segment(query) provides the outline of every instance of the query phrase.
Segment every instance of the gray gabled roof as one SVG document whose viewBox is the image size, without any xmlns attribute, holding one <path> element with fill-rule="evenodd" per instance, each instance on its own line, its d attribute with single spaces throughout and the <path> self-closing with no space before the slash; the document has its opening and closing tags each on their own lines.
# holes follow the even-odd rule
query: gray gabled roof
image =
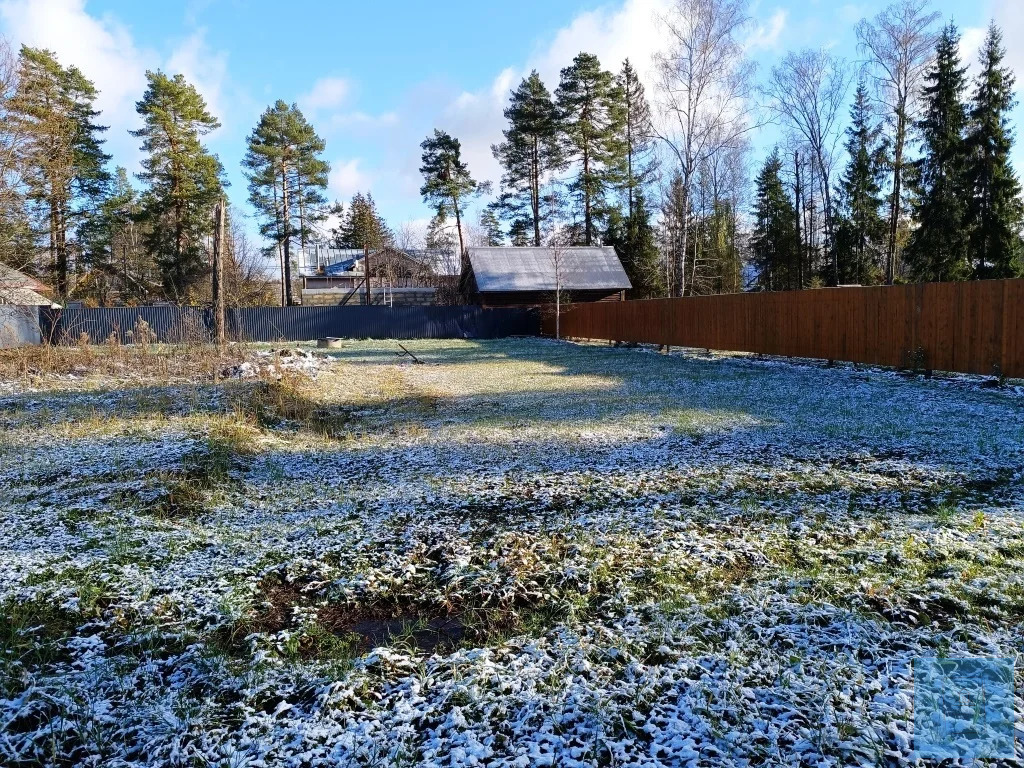
<svg viewBox="0 0 1024 768">
<path fill-rule="evenodd" d="M 470 247 L 468 253 L 478 289 L 481 293 L 511 291 L 554 291 L 556 287 L 556 249 L 545 247 Z M 632 287 L 613 247 L 573 247 L 558 249 L 558 286 L 563 290 L 624 290 Z"/>
</svg>

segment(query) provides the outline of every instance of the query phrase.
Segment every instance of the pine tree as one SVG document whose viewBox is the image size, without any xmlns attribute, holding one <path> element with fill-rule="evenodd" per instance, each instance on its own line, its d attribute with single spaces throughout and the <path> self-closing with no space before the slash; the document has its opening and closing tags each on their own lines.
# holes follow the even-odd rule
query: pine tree
<svg viewBox="0 0 1024 768">
<path fill-rule="evenodd" d="M 871 102 L 866 86 L 862 80 L 858 85 L 850 113 L 851 123 L 847 130 L 846 150 L 849 160 L 838 186 L 839 216 L 836 245 L 840 282 L 867 284 L 878 282 L 884 276 L 888 226 L 882 212 L 884 203 L 882 185 L 886 167 L 886 155 L 881 126 L 873 124 Z"/>
<path fill-rule="evenodd" d="M 622 122 L 623 134 L 622 138 L 625 164 L 624 184 L 627 195 L 627 214 L 632 215 L 637 191 L 642 191 L 656 173 L 656 164 L 653 157 L 654 132 L 649 105 L 646 99 L 644 88 L 630 62 L 626 59 L 617 78 L 617 84 L 622 96 L 622 105 L 624 113 Z"/>
<path fill-rule="evenodd" d="M 500 211 L 507 219 L 528 218 L 532 222 L 534 246 L 541 246 L 541 232 L 544 215 L 541 190 L 545 177 L 562 164 L 561 148 L 558 141 L 559 122 L 557 110 L 550 93 L 534 70 L 511 95 L 509 104 L 503 113 L 510 126 L 502 132 L 506 141 L 491 148 L 504 171 L 501 181 L 503 192 L 500 201 Z"/>
<path fill-rule="evenodd" d="M 600 221 L 605 218 L 608 207 L 608 191 L 621 181 L 625 148 L 623 139 L 625 115 L 623 94 L 611 73 L 602 69 L 598 58 L 592 54 L 580 53 L 574 59 L 572 64 L 561 71 L 561 80 L 556 93 L 567 159 L 578 165 L 578 170 L 568 188 L 580 205 L 577 213 L 582 213 L 579 236 L 582 244 L 592 245 L 598 235 Z"/>
<path fill-rule="evenodd" d="M 421 172 L 425 181 L 420 191 L 424 201 L 434 206 L 438 217 L 444 218 L 449 212 L 455 216 L 461 264 L 465 267 L 465 248 L 462 224 L 462 217 L 467 201 L 485 192 L 490 185 L 478 182 L 471 176 L 467 164 L 462 160 L 460 141 L 445 132 L 435 129 L 434 134 L 420 143 L 423 150 Z"/>
<path fill-rule="evenodd" d="M 302 247 L 306 244 L 311 223 L 324 218 L 325 191 L 328 179 L 329 164 L 320 157 L 326 143 L 318 136 L 297 106 L 279 100 L 272 106 L 267 108 L 248 139 L 247 152 L 242 163 L 249 181 L 249 200 L 262 217 L 261 233 L 279 244 L 283 257 L 283 276 L 286 304 L 293 304 L 291 284 L 291 244 L 293 236 L 298 236 Z"/>
<path fill-rule="evenodd" d="M 922 96 L 925 103 L 925 115 L 918 125 L 923 141 L 923 155 L 916 165 L 921 196 L 916 209 L 918 226 L 912 235 L 905 253 L 905 260 L 913 278 L 920 281 L 946 281 L 967 279 L 971 275 L 967 223 L 968 186 L 965 135 L 967 117 L 963 99 L 966 69 L 961 66 L 958 50 L 960 34 L 952 23 L 943 29 L 936 47 L 936 59 L 927 74 Z"/>
<path fill-rule="evenodd" d="M 481 212 L 479 224 L 483 231 L 487 246 L 495 247 L 504 245 L 505 239 L 500 222 L 495 211 L 495 206 L 489 205 Z"/>
<path fill-rule="evenodd" d="M 1021 230 L 1024 223 L 1024 207 L 1021 200 L 1021 186 L 1009 159 L 1014 137 L 1007 118 L 1016 103 L 1013 95 L 1014 77 L 1011 71 L 1003 65 L 1005 54 L 1000 30 L 992 23 L 989 28 L 980 57 L 981 70 L 978 76 L 971 110 L 967 149 L 969 154 L 968 179 L 971 196 L 967 211 L 967 221 L 970 234 L 970 251 L 976 278 L 1004 278 L 1024 275 L 1024 257 L 1022 253 Z"/>
<path fill-rule="evenodd" d="M 102 133 L 107 128 L 97 125 L 94 103 L 98 93 L 92 83 L 75 67 L 63 68 L 51 51 L 22 47 L 19 58 L 18 87 L 11 104 L 12 117 L 24 139 L 18 148 L 27 186 L 26 199 L 39 211 L 40 229 L 46 237 L 49 256 L 49 267 L 54 272 L 56 293 L 63 297 L 69 293 L 69 263 L 71 250 L 68 234 L 99 206 L 110 177 L 105 168 L 109 156 L 102 151 Z"/>
<path fill-rule="evenodd" d="M 333 211 L 341 216 L 341 221 L 337 229 L 333 231 L 332 245 L 337 248 L 374 250 L 393 243 L 394 235 L 378 211 L 372 194 L 356 192 L 346 210 L 338 203 Z"/>
<path fill-rule="evenodd" d="M 145 125 L 130 134 L 142 139 L 142 150 L 148 155 L 142 160 L 143 171 L 138 177 L 148 185 L 143 199 L 142 217 L 147 226 L 143 244 L 153 255 L 160 270 L 166 297 L 173 300 L 184 300 L 208 270 L 204 240 L 212 230 L 212 209 L 222 195 L 222 167 L 218 159 L 203 146 L 201 138 L 221 125 L 210 113 L 198 91 L 180 74 L 170 77 L 160 71 L 146 73 L 148 88 L 136 108 Z"/>
<path fill-rule="evenodd" d="M 752 261 L 757 273 L 757 283 L 763 290 L 782 290 L 798 288 L 797 251 L 798 247 L 795 230 L 795 210 L 792 202 L 787 195 L 781 177 L 782 163 L 776 148 L 766 160 L 756 179 L 756 192 L 755 225 L 751 241 Z"/>
</svg>

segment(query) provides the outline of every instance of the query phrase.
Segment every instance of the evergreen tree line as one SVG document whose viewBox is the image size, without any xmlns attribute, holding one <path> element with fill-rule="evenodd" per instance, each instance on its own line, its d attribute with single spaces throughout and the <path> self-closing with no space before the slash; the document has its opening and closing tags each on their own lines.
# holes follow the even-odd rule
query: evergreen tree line
<svg viewBox="0 0 1024 768">
<path fill-rule="evenodd" d="M 106 128 L 99 123 L 95 86 L 76 68 L 63 66 L 51 51 L 24 46 L 16 56 L 0 49 L 0 196 L 0 255 L 4 263 L 50 281 L 59 299 L 78 299 L 98 303 L 141 303 L 160 299 L 183 303 L 208 302 L 214 209 L 227 201 L 224 167 L 203 141 L 220 124 L 199 93 L 183 76 L 154 71 L 146 72 L 147 88 L 135 107 L 143 126 L 130 133 L 139 140 L 143 155 L 136 185 L 123 167 L 110 168 L 111 157 L 104 150 Z M 312 238 L 313 227 L 326 216 L 324 195 L 329 167 L 319 156 L 325 146 L 296 107 L 279 101 L 265 112 L 250 137 L 243 166 L 249 181 L 249 200 L 260 216 L 260 231 L 281 255 L 287 278 L 293 241 L 299 248 Z M 225 271 L 226 299 L 233 305 L 276 303 L 271 276 L 265 267 L 265 250 L 253 246 L 236 216 L 230 216 L 226 234 Z M 282 284 L 284 302 L 292 302 L 290 279 Z"/>
<path fill-rule="evenodd" d="M 877 114 L 877 102 L 871 98 L 867 72 L 856 85 L 844 141 L 846 163 L 834 187 L 831 231 L 822 231 L 812 223 L 819 201 L 811 191 L 813 170 L 799 162 L 799 149 L 791 157 L 777 148 L 768 155 L 755 179 L 754 219 L 750 239 L 750 261 L 758 288 L 769 290 L 795 289 L 817 284 L 874 284 L 904 280 L 914 282 L 1016 277 L 1024 275 L 1024 245 L 1021 238 L 1024 215 L 1020 185 L 1010 161 L 1013 137 L 1007 118 L 1014 105 L 1012 72 L 1004 65 L 1005 51 L 1000 30 L 991 24 L 980 52 L 977 76 L 970 80 L 959 54 L 960 34 L 951 22 L 934 39 L 934 49 L 923 70 L 918 96 L 919 118 L 907 122 L 905 138 L 917 141 L 920 156 L 903 166 L 898 188 L 891 183 L 893 169 L 902 166 L 895 158 L 893 137 Z"/>
</svg>

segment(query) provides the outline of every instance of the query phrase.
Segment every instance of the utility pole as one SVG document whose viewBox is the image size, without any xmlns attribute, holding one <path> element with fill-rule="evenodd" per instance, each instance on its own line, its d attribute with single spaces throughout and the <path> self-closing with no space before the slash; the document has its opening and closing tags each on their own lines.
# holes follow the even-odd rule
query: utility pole
<svg viewBox="0 0 1024 768">
<path fill-rule="evenodd" d="M 215 206 L 214 216 L 213 263 L 213 283 L 212 287 L 215 334 L 217 345 L 222 348 L 225 344 L 225 308 L 223 262 L 224 258 L 224 249 L 226 206 L 223 198 Z"/>
<path fill-rule="evenodd" d="M 366 305 L 370 306 L 372 303 L 371 276 L 370 269 L 369 244 L 364 240 L 364 275 L 366 290 Z"/>
</svg>

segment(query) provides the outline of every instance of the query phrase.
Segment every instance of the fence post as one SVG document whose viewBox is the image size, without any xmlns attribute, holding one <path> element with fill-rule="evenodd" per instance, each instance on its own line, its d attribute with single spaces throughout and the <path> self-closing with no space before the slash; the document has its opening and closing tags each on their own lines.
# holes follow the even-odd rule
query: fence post
<svg viewBox="0 0 1024 768">
<path fill-rule="evenodd" d="M 225 343 L 225 308 L 223 274 L 223 252 L 225 231 L 225 203 L 223 197 L 215 206 L 215 213 L 213 247 L 213 302 L 215 337 L 219 347 L 223 347 Z"/>
</svg>

